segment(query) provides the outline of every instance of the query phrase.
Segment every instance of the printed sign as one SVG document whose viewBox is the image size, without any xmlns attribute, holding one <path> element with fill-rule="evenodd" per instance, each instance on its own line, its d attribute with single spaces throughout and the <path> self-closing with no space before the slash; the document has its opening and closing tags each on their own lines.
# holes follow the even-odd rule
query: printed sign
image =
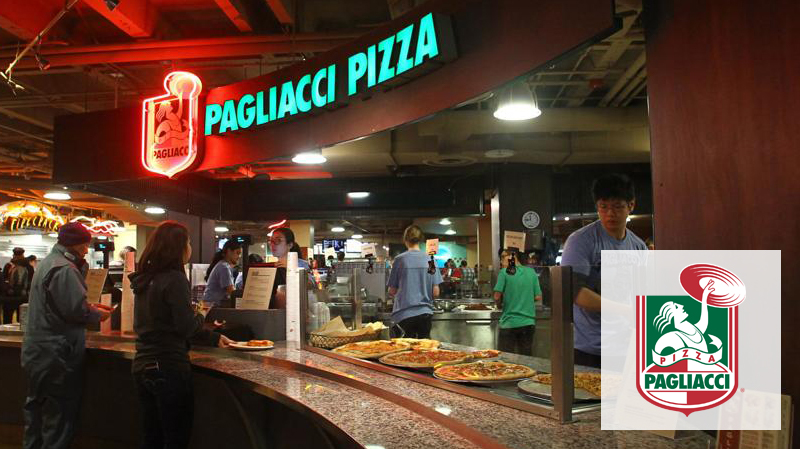
<svg viewBox="0 0 800 449">
<path fill-rule="evenodd" d="M 236 302 L 236 309 L 255 309 L 264 310 L 269 309 L 277 268 L 263 267 L 251 267 L 248 271 L 242 298 Z"/>
<path fill-rule="evenodd" d="M 377 252 L 375 243 L 363 243 L 361 247 L 361 253 L 362 257 L 366 257 L 370 255 L 373 256 L 377 256 Z"/>
<path fill-rule="evenodd" d="M 680 296 L 637 296 L 637 390 L 647 401 L 659 407 L 684 413 L 687 417 L 694 412 L 718 406 L 731 398 L 736 391 L 738 382 L 738 307 L 745 299 L 745 286 L 735 274 L 719 266 L 707 264 L 696 264 L 685 267 L 680 274 L 680 283 L 688 295 Z"/>
<path fill-rule="evenodd" d="M 525 233 L 521 232 L 513 231 L 504 231 L 504 243 L 503 248 L 507 249 L 514 248 L 521 251 L 525 249 Z"/>
<path fill-rule="evenodd" d="M 333 247 L 329 247 L 324 249 L 324 254 L 326 259 L 330 257 L 334 258 L 335 260 L 337 257 L 337 255 L 335 250 Z"/>
<path fill-rule="evenodd" d="M 144 100 L 143 109 L 142 164 L 149 171 L 170 177 L 192 166 L 198 155 L 198 101 L 202 86 L 200 79 L 194 74 L 187 72 L 172 72 L 164 79 L 164 87 L 167 93 L 162 95 Z"/>
<path fill-rule="evenodd" d="M 431 255 L 435 255 L 438 253 L 439 249 L 439 239 L 428 239 L 426 242 L 426 250 L 427 254 Z"/>
</svg>

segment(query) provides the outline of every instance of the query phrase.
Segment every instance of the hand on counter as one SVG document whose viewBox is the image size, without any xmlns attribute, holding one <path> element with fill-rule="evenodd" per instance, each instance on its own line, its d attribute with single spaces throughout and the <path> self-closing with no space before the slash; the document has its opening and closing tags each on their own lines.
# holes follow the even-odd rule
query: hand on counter
<svg viewBox="0 0 800 449">
<path fill-rule="evenodd" d="M 100 320 L 101 322 L 107 320 L 110 316 L 112 310 L 114 309 L 107 306 L 92 303 L 90 306 L 91 307 L 100 314 Z"/>
<path fill-rule="evenodd" d="M 223 335 L 221 335 L 218 343 L 218 347 L 223 348 L 227 348 L 234 341 Z"/>
</svg>

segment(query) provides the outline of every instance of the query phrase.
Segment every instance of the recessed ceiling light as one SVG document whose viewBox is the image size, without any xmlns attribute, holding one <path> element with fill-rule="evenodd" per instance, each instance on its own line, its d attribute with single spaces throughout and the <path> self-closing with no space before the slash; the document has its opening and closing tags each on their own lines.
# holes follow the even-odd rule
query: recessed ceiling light
<svg viewBox="0 0 800 449">
<path fill-rule="evenodd" d="M 294 156 L 292 159 L 293 162 L 299 164 L 305 164 L 309 165 L 322 164 L 328 160 L 319 152 L 303 152 L 305 153 L 300 153 Z"/>
<path fill-rule="evenodd" d="M 570 220 L 570 216 L 569 218 L 568 216 L 564 218 L 565 221 L 569 221 Z"/>
<path fill-rule="evenodd" d="M 445 233 L 447 235 L 454 235 L 458 233 L 456 231 L 452 229 L 448 229 Z"/>
<path fill-rule="evenodd" d="M 350 192 L 348 193 L 348 197 L 354 199 L 360 199 L 368 197 L 370 194 L 370 192 L 366 192 L 361 191 L 357 192 Z"/>
<path fill-rule="evenodd" d="M 354 234 L 350 237 L 353 239 L 362 239 L 363 237 L 363 235 L 359 234 Z"/>
<path fill-rule="evenodd" d="M 442 225 L 447 226 L 452 224 L 452 222 L 447 218 L 443 218 L 445 219 L 440 220 L 439 224 Z"/>
<path fill-rule="evenodd" d="M 345 231 L 344 227 L 338 226 L 334 227 L 332 227 L 331 230 L 332 232 L 337 233 L 343 232 Z"/>
<path fill-rule="evenodd" d="M 66 192 L 56 191 L 49 191 L 44 194 L 44 198 L 54 200 L 68 200 L 72 199 L 70 194 Z"/>
<path fill-rule="evenodd" d="M 163 214 L 167 211 L 165 209 L 160 207 L 154 206 L 147 206 L 144 211 L 149 214 L 159 215 Z"/>
<path fill-rule="evenodd" d="M 214 228 L 215 232 L 227 233 L 229 230 L 230 229 L 224 226 L 218 226 Z"/>
</svg>

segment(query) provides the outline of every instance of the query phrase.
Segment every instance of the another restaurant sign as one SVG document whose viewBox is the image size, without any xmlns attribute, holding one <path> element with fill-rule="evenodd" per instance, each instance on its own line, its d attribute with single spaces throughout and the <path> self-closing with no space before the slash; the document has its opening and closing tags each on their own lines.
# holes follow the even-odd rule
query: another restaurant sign
<svg viewBox="0 0 800 449">
<path fill-rule="evenodd" d="M 10 231 L 14 231 L 26 229 L 39 229 L 45 231 L 55 231 L 62 225 L 66 223 L 66 219 L 53 208 L 41 203 L 28 201 L 16 201 L 0 205 L 0 223 Z"/>
<path fill-rule="evenodd" d="M 422 67 L 433 61 L 445 62 L 455 58 L 455 49 L 452 29 L 448 16 L 429 13 L 418 21 L 348 57 L 345 61 L 334 63 L 304 74 L 296 79 L 290 79 L 262 89 L 245 93 L 237 99 L 228 99 L 220 103 L 210 103 L 206 105 L 204 131 L 205 136 L 228 133 L 283 120 L 302 114 L 325 108 L 335 103 L 344 103 L 350 98 L 380 85 L 388 86 L 401 83 L 426 72 Z"/>
<path fill-rule="evenodd" d="M 199 96 L 203 86 L 200 79 L 192 73 L 179 71 L 170 73 L 164 80 L 165 93 L 161 95 L 144 100 L 142 112 L 142 165 L 149 171 L 170 177 L 191 167 L 198 157 L 198 122 Z"/>
</svg>

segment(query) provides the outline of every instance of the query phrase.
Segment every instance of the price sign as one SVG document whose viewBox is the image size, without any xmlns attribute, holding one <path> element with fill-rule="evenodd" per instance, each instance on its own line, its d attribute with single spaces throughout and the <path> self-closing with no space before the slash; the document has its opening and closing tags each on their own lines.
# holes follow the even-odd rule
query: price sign
<svg viewBox="0 0 800 449">
<path fill-rule="evenodd" d="M 241 300 L 237 301 L 236 309 L 255 309 L 264 310 L 269 309 L 274 281 L 277 270 L 276 268 L 262 267 L 251 267 L 248 271 L 243 296 Z"/>
<path fill-rule="evenodd" d="M 432 255 L 434 255 L 438 253 L 439 245 L 439 239 L 428 239 L 426 242 L 426 250 L 427 254 Z"/>
<path fill-rule="evenodd" d="M 513 231 L 504 231 L 504 248 L 515 248 L 521 251 L 525 249 L 525 233 L 521 232 Z"/>
<path fill-rule="evenodd" d="M 363 257 L 367 257 L 368 255 L 377 256 L 377 252 L 375 243 L 363 243 L 361 247 L 361 256 Z"/>
<path fill-rule="evenodd" d="M 87 301 L 91 303 L 99 303 L 101 299 L 102 290 L 104 286 L 108 271 L 107 269 L 89 269 L 86 276 L 87 292 Z"/>
<path fill-rule="evenodd" d="M 335 260 L 337 256 L 335 249 L 331 247 L 327 247 L 329 248 L 325 248 L 324 253 L 326 259 L 330 257 L 334 258 Z"/>
</svg>

